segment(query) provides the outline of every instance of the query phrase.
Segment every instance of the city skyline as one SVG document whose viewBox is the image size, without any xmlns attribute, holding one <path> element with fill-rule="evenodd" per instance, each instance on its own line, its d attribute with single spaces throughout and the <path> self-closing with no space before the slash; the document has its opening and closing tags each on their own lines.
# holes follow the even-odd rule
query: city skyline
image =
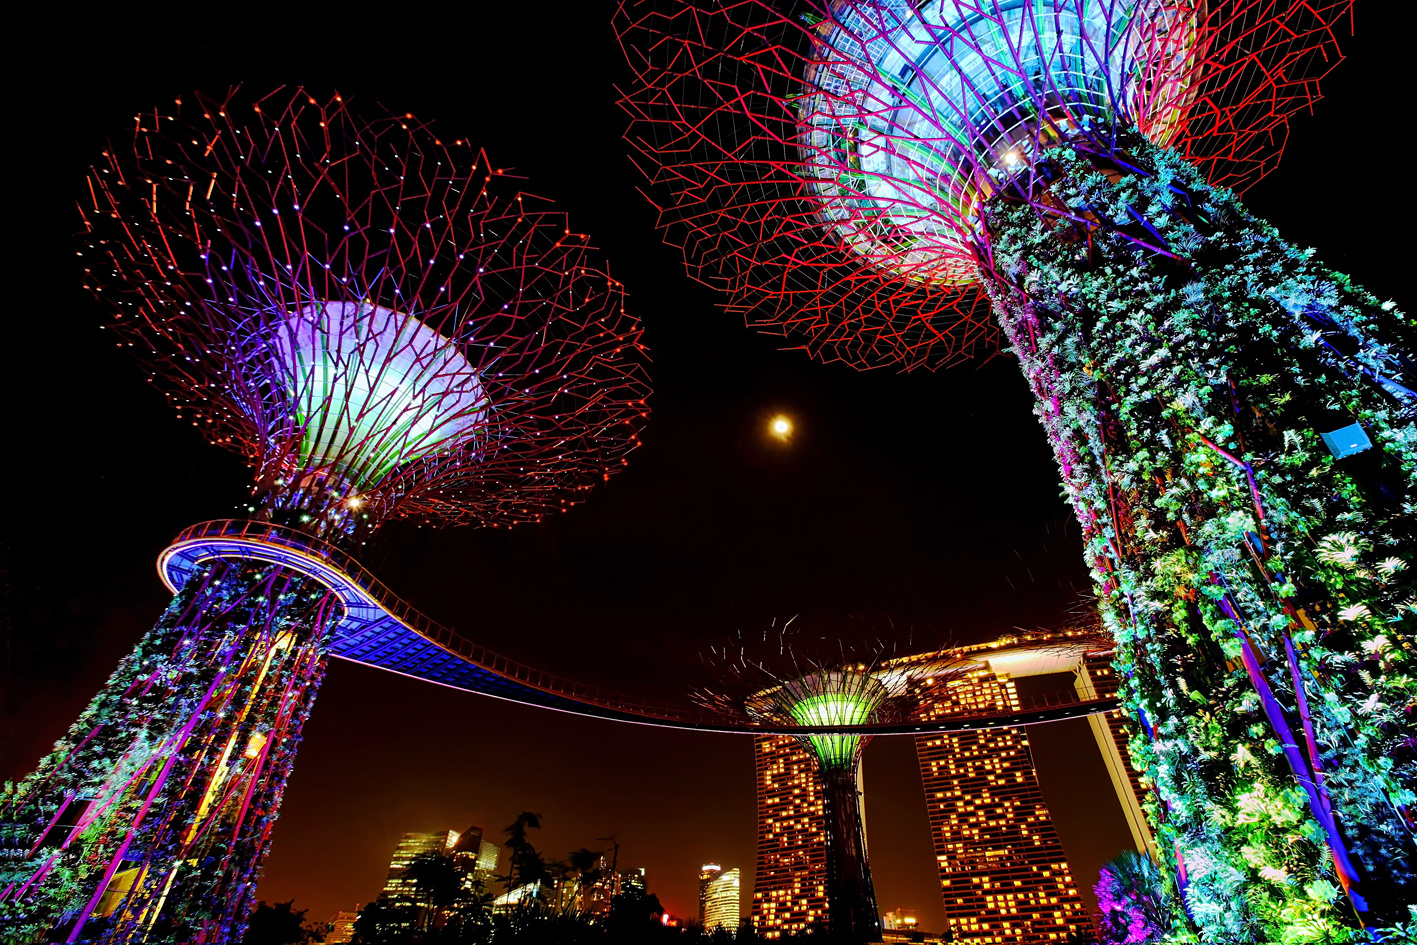
<svg viewBox="0 0 1417 945">
<path fill-rule="evenodd" d="M 616 786 L 596 795 L 597 803 L 563 802 L 568 815 L 591 823 L 594 809 L 606 798 L 626 797 L 648 785 L 686 784 L 701 765 L 737 756 L 737 782 L 752 783 L 740 773 L 745 764 L 751 771 L 751 747 L 725 736 L 675 736 L 637 731 L 607 737 L 608 724 L 577 721 L 448 693 L 417 694 L 399 679 L 379 680 L 360 698 L 352 681 L 372 679 L 374 674 L 356 667 L 343 667 L 330 678 L 326 707 L 315 711 L 304 748 L 344 771 L 340 777 L 312 771 L 294 776 L 289 807 L 277 832 L 271 872 L 272 893 L 260 892 L 268 901 L 297 892 L 297 905 L 334 896 L 303 877 L 317 858 L 303 853 L 329 844 L 341 830 L 364 831 L 370 826 L 352 824 L 350 814 L 360 804 L 388 805 L 388 797 L 403 791 L 402 810 L 418 814 L 395 827 L 373 826 L 388 835 L 425 824 L 429 830 L 443 822 L 505 822 L 521 807 L 508 805 L 501 821 L 490 814 L 458 809 L 442 817 L 439 810 L 474 803 L 449 797 L 486 781 L 496 769 L 520 768 L 494 791 L 544 790 L 533 783 L 538 778 L 554 782 L 554 768 L 517 752 L 516 739 L 480 736 L 466 721 L 525 730 L 531 725 L 547 732 L 545 737 L 569 757 L 576 755 L 560 745 L 580 739 L 624 741 L 612 749 L 606 767 L 621 767 Z M 820 466 L 826 453 L 844 445 L 863 446 L 867 459 L 852 471 L 833 458 L 827 464 L 835 476 L 852 475 L 874 500 L 885 496 L 886 521 L 894 528 L 916 517 L 916 506 L 908 516 L 895 508 L 922 491 L 906 468 L 919 457 L 921 447 L 914 439 L 937 412 L 914 408 L 908 400 L 924 389 L 954 391 L 963 399 L 979 388 L 1006 399 L 1015 380 L 1004 370 L 995 378 L 992 367 L 968 378 L 857 378 L 838 371 L 818 382 L 807 375 L 818 373 L 789 352 L 778 354 L 771 342 L 753 338 L 733 318 L 713 313 L 709 297 L 673 274 L 657 283 L 644 277 L 634 289 L 640 299 L 657 297 L 666 312 L 674 306 L 665 300 L 682 298 L 703 311 L 697 316 L 712 351 L 746 351 L 733 370 L 746 371 L 752 381 L 734 387 L 732 408 L 723 422 L 704 421 L 701 413 L 710 401 L 696 399 L 695 381 L 685 380 L 664 396 L 673 407 L 666 412 L 666 431 L 654 446 L 658 451 L 641 474 L 631 469 L 638 482 L 680 467 L 664 458 L 669 447 L 689 450 L 702 443 L 714 445 L 746 471 L 736 489 L 760 488 L 768 481 L 767 498 L 756 504 L 736 498 L 714 509 L 735 508 L 741 523 L 757 518 L 802 491 L 802 469 L 784 486 L 778 454 L 759 453 L 752 437 L 757 411 L 792 409 L 804 431 L 797 444 Z M 595 564 L 595 555 L 581 549 L 598 548 L 587 536 L 623 511 L 630 499 L 607 495 L 584 521 L 564 521 L 537 535 L 513 539 L 451 534 L 398 536 L 392 551 L 379 552 L 396 558 L 391 583 L 450 623 L 474 628 L 473 612 L 457 595 L 474 591 L 467 574 L 476 571 L 491 583 L 516 568 L 571 575 L 593 591 L 574 588 L 571 603 L 534 602 L 523 615 L 496 608 L 489 619 L 504 622 L 496 631 L 513 643 L 534 633 L 554 635 L 553 658 L 571 662 L 586 652 L 574 639 L 583 632 L 606 643 L 615 660 L 636 653 L 621 682 L 666 686 L 665 680 L 650 679 L 645 670 L 655 666 L 692 664 L 692 653 L 736 626 L 758 627 L 770 613 L 790 616 L 801 603 L 824 610 L 855 606 L 850 589 L 835 593 L 827 586 L 851 571 L 838 571 L 832 580 L 792 578 L 791 593 L 784 591 L 782 574 L 749 585 L 735 584 L 732 593 L 748 603 L 736 611 L 720 605 L 670 640 L 658 641 L 645 629 L 636 629 L 628 642 L 611 640 L 610 628 L 624 623 L 641 628 L 655 625 L 649 615 L 673 612 L 663 604 L 676 599 L 683 584 L 672 584 L 673 594 L 656 589 L 654 582 L 667 580 L 662 565 L 643 600 L 624 612 L 618 604 L 616 579 Z M 125 639 L 131 645 L 133 621 L 152 617 L 163 595 L 150 573 L 153 549 L 190 521 L 219 514 L 227 507 L 196 498 L 191 480 L 208 479 L 225 489 L 223 502 L 233 503 L 238 496 L 231 467 L 221 458 L 203 455 L 186 462 L 175 486 L 157 487 L 149 481 L 153 466 L 126 460 L 99 467 L 105 492 L 120 495 L 143 515 L 93 568 L 105 583 L 86 601 L 59 601 L 55 613 L 35 615 L 36 594 L 47 586 L 21 557 L 53 546 L 40 529 L 79 523 L 79 517 L 42 500 L 85 491 L 88 482 L 61 471 L 52 482 L 40 483 L 34 510 L 18 510 L 9 534 L 12 583 L 19 602 L 14 608 L 16 632 L 41 626 L 53 641 L 65 634 L 79 654 L 68 669 L 36 664 L 32 644 L 15 647 L 11 665 L 39 666 L 38 680 L 60 681 L 51 693 L 40 693 L 27 685 L 15 694 L 24 703 L 8 709 L 20 717 L 36 714 L 45 718 L 38 731 L 7 740 L 7 749 L 33 762 L 33 753 L 58 736 L 48 716 L 59 717 L 92 692 L 96 675 Z M 940 543 L 958 542 L 983 556 L 977 574 L 965 568 L 963 577 L 931 577 L 942 582 L 942 591 L 923 598 L 899 590 L 911 582 L 874 572 L 870 579 L 882 582 L 878 593 L 857 596 L 874 600 L 877 610 L 922 633 L 985 634 L 1019 624 L 1036 627 L 1065 609 L 1086 580 L 1074 563 L 1077 537 L 1060 523 L 1054 536 L 1040 526 L 1050 513 L 1053 487 L 1045 481 L 1016 529 L 1009 524 L 1026 562 L 1011 567 L 1015 542 L 1006 541 L 1000 549 L 989 548 L 986 536 L 999 526 L 997 520 L 977 512 L 950 510 L 950 514 L 911 528 L 943 533 Z M 113 120 L 163 94 L 238 75 L 274 75 L 287 66 L 268 61 L 239 61 L 234 47 L 215 42 L 209 63 L 197 64 L 187 52 L 174 68 L 157 73 L 151 65 L 142 67 L 126 86 L 102 89 L 94 100 L 74 108 L 81 115 L 103 114 L 78 134 L 82 146 L 72 150 L 85 156 Z M 87 367 L 77 382 L 84 398 L 104 397 L 112 410 L 129 419 L 121 439 L 101 430 L 94 435 L 115 445 L 114 455 L 123 457 L 145 445 L 162 446 L 185 435 L 178 424 L 160 418 L 144 392 L 123 393 L 132 378 L 125 365 L 111 365 L 112 351 L 83 340 L 76 342 Z M 1012 407 L 972 422 L 962 416 L 960 434 L 1031 466 L 1031 474 L 1017 479 L 1046 478 L 1046 453 L 1030 418 L 1018 423 L 1001 419 Z M 643 221 L 637 219 L 635 237 L 613 233 L 607 239 L 619 241 L 611 257 L 617 268 L 651 267 L 630 260 L 639 251 L 667 269 L 674 253 L 656 248 L 641 233 Z M 660 316 L 661 350 L 674 370 L 717 375 Z M 442 713 L 459 721 L 436 720 L 431 730 L 413 733 L 371 717 L 374 706 L 410 706 L 419 715 Z M 388 94 L 370 85 L 370 97 L 393 95 L 399 104 L 439 115 L 444 122 L 469 123 L 465 116 L 420 100 L 420 90 L 407 86 Z M 1320 103 L 1318 118 L 1299 127 L 1294 134 L 1314 148 L 1320 127 L 1341 121 L 1342 99 Z M 946 471 L 945 483 L 974 489 L 974 501 L 987 508 L 992 494 L 982 478 L 1000 475 L 992 468 L 967 475 Z M 73 190 L 68 168 L 61 163 L 46 172 L 63 198 L 50 204 L 45 217 L 61 221 Z M 527 173 L 544 180 L 533 145 L 512 142 L 502 146 Z M 573 634 L 562 630 L 566 616 L 599 599 L 598 611 L 587 630 Z M 491 745 L 497 754 L 492 766 L 464 767 L 455 756 L 475 750 Z M 1307 238 L 1333 259 L 1341 248 L 1316 225 Z M 565 830 L 589 841 L 616 829 L 615 823 Z M 680 773 L 672 778 L 637 758 L 656 754 Z M 1337 98 L 1344 70 L 1356 72 L 1365 65 L 1351 60 L 1344 63 L 1327 93 Z M 1374 261 L 1345 261 L 1350 270 L 1368 265 L 1380 271 L 1383 247 L 1373 242 Z M 882 909 L 923 907 L 882 891 Z M 327 815 L 316 814 L 317 795 L 343 798 Z M 25 418 L 16 418 L 23 435 L 40 444 L 50 443 L 49 434 L 36 436 Z M 630 180 L 616 168 L 623 159 L 612 152 L 605 159 L 613 180 Z M 89 317 L 79 300 L 71 299 L 66 316 L 80 322 Z M 66 227 L 55 221 L 43 238 L 60 245 Z M 399 773 L 379 773 L 369 765 L 391 766 L 411 762 L 412 769 Z M 643 567 L 633 549 L 620 549 L 632 573 Z M 907 528 L 893 536 L 907 543 L 927 539 Z M 1295 144 L 1286 157 L 1286 165 L 1304 159 L 1304 147 Z M 735 807 L 721 799 L 708 805 L 716 817 Z M 706 851 L 690 859 L 734 859 L 727 853 Z M 609 198 L 577 197 L 593 208 L 610 205 Z M 841 494 L 835 486 L 806 494 L 813 499 Z M 1379 272 L 1361 276 L 1376 289 L 1384 278 Z M 1026 593 L 1009 598 L 1009 580 L 1019 583 Z M 984 602 L 973 601 L 966 589 L 979 584 Z M 914 562 L 906 570 L 910 575 L 934 574 Z M 670 562 L 670 578 L 677 567 L 674 551 L 657 557 Z M 624 541 L 627 530 L 610 528 L 611 541 Z M 685 913 L 690 897 L 674 892 L 681 902 L 676 912 Z M 364 727 L 358 732 L 338 732 L 343 722 Z M 365 785 L 350 784 L 352 762 Z M 23 772 L 26 760 L 17 760 L 7 776 Z M 685 795 L 694 801 L 707 797 L 690 786 Z M 352 81 L 330 69 L 329 83 Z M 673 509 L 675 502 L 656 499 L 655 509 Z M 1278 199 L 1265 194 L 1266 182 L 1251 200 Z M 57 269 L 53 284 L 63 285 L 68 273 Z M 642 209 L 618 198 L 634 216 Z M 813 556 L 810 567 L 824 566 L 825 558 Z M 1027 448 L 1008 446 L 1009 438 L 1018 438 Z M 1059 579 L 1076 587 L 1060 590 L 1054 586 Z M 501 113 L 506 128 L 514 127 L 509 114 Z M 872 751 L 891 750 L 881 739 Z M 1055 587 L 1051 592 L 1038 591 L 1040 582 Z M 651 874 L 664 876 L 667 871 L 653 865 Z M 1274 188 L 1285 179 L 1283 164 Z M 610 231 L 594 221 L 587 228 Z M 865 762 L 869 773 L 873 761 L 870 751 Z M 882 544 L 879 532 L 867 538 Z M 726 783 L 717 783 L 714 790 L 723 793 Z M 37 512 L 48 504 L 43 521 Z M 1351 245 L 1361 246 L 1361 232 Z M 754 567 L 769 562 L 753 558 Z M 841 393 L 826 392 L 834 384 Z M 1014 397 L 1013 407 L 1026 398 Z"/>
</svg>

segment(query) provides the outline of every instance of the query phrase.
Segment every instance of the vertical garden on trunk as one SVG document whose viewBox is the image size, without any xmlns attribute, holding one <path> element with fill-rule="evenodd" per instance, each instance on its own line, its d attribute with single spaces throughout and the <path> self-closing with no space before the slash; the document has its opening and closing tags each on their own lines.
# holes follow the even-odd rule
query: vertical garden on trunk
<svg viewBox="0 0 1417 945">
<path fill-rule="evenodd" d="M 1417 323 L 1326 267 L 1248 212 L 1235 194 L 1274 167 L 1293 112 L 1314 106 L 1322 76 L 1340 60 L 1338 25 L 1349 23 L 1351 5 L 1213 0 L 986 0 L 817 0 L 789 7 L 764 0 L 722 5 L 682 0 L 625 0 L 614 22 L 634 78 L 622 94 L 631 144 L 667 231 L 682 248 L 691 274 L 726 293 L 730 309 L 822 360 L 927 371 L 1006 349 L 1018 358 L 1081 528 L 1135 728 L 1132 760 L 1154 790 L 1149 815 L 1158 831 L 1176 941 L 1356 941 L 1367 929 L 1409 920 L 1417 862 L 1412 788 L 1417 727 L 1417 595 Z"/>
<path fill-rule="evenodd" d="M 986 208 L 991 297 L 1029 381 L 1087 543 L 1087 555 L 1116 639 L 1128 706 L 1141 724 L 1132 755 L 1159 787 L 1149 814 L 1177 861 L 1175 873 L 1199 925 L 1231 929 L 1301 927 L 1330 934 L 1329 906 L 1348 885 L 1379 915 L 1394 915 L 1415 896 L 1409 812 L 1417 776 L 1409 708 L 1417 698 L 1409 634 L 1413 616 L 1412 517 L 1401 514 L 1417 462 L 1417 427 L 1404 400 L 1401 327 L 1387 306 L 1289 243 L 1177 157 L 1134 136 L 1101 150 L 1088 141 L 1040 153 L 1034 176 L 1003 187 Z"/>
</svg>

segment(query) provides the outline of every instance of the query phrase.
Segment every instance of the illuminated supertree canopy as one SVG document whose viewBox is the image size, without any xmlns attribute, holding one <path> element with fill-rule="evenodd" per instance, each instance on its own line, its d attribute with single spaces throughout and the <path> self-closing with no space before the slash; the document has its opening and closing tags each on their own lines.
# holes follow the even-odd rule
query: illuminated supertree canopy
<svg viewBox="0 0 1417 945">
<path fill-rule="evenodd" d="M 1417 382 L 1412 319 L 1316 261 L 1246 210 L 1233 191 L 1257 181 L 1278 159 L 1292 113 L 1317 101 L 1319 77 L 1340 60 L 1335 27 L 1349 15 L 1348 3 L 1020 2 L 841 0 L 779 8 L 759 0 L 704 5 L 667 2 L 622 3 L 615 25 L 636 80 L 624 92 L 634 158 L 654 184 L 650 194 L 695 276 L 727 292 L 731 307 L 824 360 L 928 370 L 996 351 L 1001 333 L 1024 371 L 1080 524 L 1136 728 L 1132 758 L 1156 789 L 1150 809 L 1179 903 L 1170 935 L 1224 940 L 1343 941 L 1400 918 L 1417 895 L 1413 647 Z"/>
<path fill-rule="evenodd" d="M 880 644 L 856 661 L 834 660 L 815 659 L 793 649 L 784 626 L 776 657 L 760 659 L 739 644 L 723 649 L 721 657 L 707 660 L 723 671 L 726 690 L 695 692 L 696 701 L 727 719 L 790 732 L 814 760 L 822 788 L 826 835 L 827 920 L 830 933 L 842 941 L 881 941 L 882 931 L 867 849 L 860 776 L 862 753 L 874 732 L 891 726 L 907 728 L 918 702 L 907 690 L 913 677 L 947 676 L 954 670 L 970 664 L 967 658 L 943 651 L 934 658 L 917 659 L 907 671 L 888 668 L 889 647 Z"/>
<path fill-rule="evenodd" d="M 251 510 L 322 536 L 366 533 L 391 517 L 499 525 L 535 519 L 565 507 L 623 463 L 646 409 L 639 325 L 625 313 L 622 287 L 594 259 L 586 235 L 570 231 L 566 217 L 532 196 L 498 190 L 501 171 L 467 141 L 442 141 L 408 115 L 365 126 L 348 117 L 339 98 L 321 105 L 298 93 L 293 99 L 243 106 L 198 100 L 201 118 L 190 125 L 156 112 L 141 117 L 132 147 L 110 149 L 93 169 L 80 205 L 89 235 L 85 282 L 113 311 L 118 344 L 151 365 L 152 379 L 212 442 L 243 454 L 256 470 Z M 232 110 L 249 107 L 257 124 L 244 128 Z"/>
<path fill-rule="evenodd" d="M 400 516 L 430 523 L 515 524 L 566 509 L 621 467 L 639 440 L 648 392 L 639 322 L 625 311 L 623 290 L 564 216 L 535 199 L 502 187 L 501 172 L 465 140 L 446 141 L 408 114 L 358 120 L 338 95 L 325 101 L 289 89 L 258 100 L 196 98 L 136 116 L 132 140 L 110 146 L 88 176 L 81 200 L 85 285 L 109 308 L 116 345 L 140 357 L 174 406 L 212 442 L 243 454 L 256 472 L 246 521 L 201 525 L 180 537 L 160 563 L 174 600 L 39 768 L 2 799 L 6 860 L 0 868 L 0 919 L 8 941 L 231 941 L 240 938 L 301 734 L 332 650 L 377 663 L 394 658 L 389 633 L 420 649 L 426 679 L 461 665 L 486 692 L 502 679 L 465 643 L 454 653 L 413 632 L 419 621 L 348 557 L 381 523 Z"/>
<path fill-rule="evenodd" d="M 881 941 L 879 911 L 869 866 L 860 787 L 861 753 L 869 739 L 856 734 L 815 734 L 798 737 L 815 760 L 823 788 L 827 837 L 827 890 L 830 932 L 853 941 Z M 889 691 L 863 664 L 849 667 L 811 671 L 789 678 L 747 703 L 748 712 L 758 717 L 787 719 L 802 725 L 858 726 L 890 718 Z"/>
</svg>

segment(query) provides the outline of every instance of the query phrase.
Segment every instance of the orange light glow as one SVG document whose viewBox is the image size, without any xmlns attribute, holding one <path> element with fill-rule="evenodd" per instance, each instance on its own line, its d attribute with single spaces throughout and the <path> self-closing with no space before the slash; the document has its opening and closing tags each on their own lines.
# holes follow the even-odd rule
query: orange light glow
<svg viewBox="0 0 1417 945">
<path fill-rule="evenodd" d="M 264 733 L 256 732 L 251 735 L 243 754 L 247 759 L 253 759 L 257 757 L 267 742 L 267 737 Z"/>
</svg>

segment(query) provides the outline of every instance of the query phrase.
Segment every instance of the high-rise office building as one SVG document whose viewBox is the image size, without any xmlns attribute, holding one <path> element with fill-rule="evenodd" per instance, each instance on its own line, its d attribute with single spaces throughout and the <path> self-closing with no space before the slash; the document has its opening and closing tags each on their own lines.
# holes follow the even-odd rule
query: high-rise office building
<svg viewBox="0 0 1417 945">
<path fill-rule="evenodd" d="M 646 867 L 620 871 L 617 878 L 618 888 L 615 894 L 637 894 L 642 896 L 647 894 L 647 882 Z"/>
<path fill-rule="evenodd" d="M 458 834 L 450 847 L 451 856 L 462 877 L 462 885 L 465 892 L 472 893 L 480 883 L 483 892 L 490 892 L 494 882 L 500 851 L 498 846 L 483 839 L 482 827 L 472 826 Z"/>
<path fill-rule="evenodd" d="M 380 897 L 391 901 L 412 904 L 420 904 L 417 888 L 407 874 L 412 863 L 421 856 L 450 854 L 456 849 L 460 836 L 458 831 L 449 830 L 435 833 L 407 833 L 402 836 L 391 859 L 387 879 Z"/>
<path fill-rule="evenodd" d="M 827 924 L 827 900 L 826 825 L 823 790 L 814 759 L 793 736 L 771 735 L 754 737 L 758 807 L 758 827 L 755 882 L 751 912 L 752 923 L 766 939 Z"/>
<path fill-rule="evenodd" d="M 701 867 L 699 875 L 699 911 L 698 916 L 701 926 L 705 923 L 708 888 L 712 881 L 722 873 L 722 867 L 716 864 L 706 864 Z"/>
<path fill-rule="evenodd" d="M 329 920 L 322 942 L 326 945 L 347 945 L 353 941 L 354 933 L 354 925 L 359 915 L 358 911 L 348 911 L 340 910 Z"/>
<path fill-rule="evenodd" d="M 896 909 L 885 913 L 882 917 L 883 929 L 887 931 L 915 931 L 919 921 L 913 911 L 904 909 Z"/>
<path fill-rule="evenodd" d="M 736 868 L 725 871 L 716 864 L 702 866 L 700 874 L 699 923 L 707 930 L 723 927 L 737 929 L 740 919 L 740 871 Z"/>
<path fill-rule="evenodd" d="M 614 862 L 608 857 L 602 854 L 597 865 L 597 877 L 584 889 L 580 908 L 593 915 L 602 916 L 608 914 L 613 897 L 617 894 L 620 888 L 620 880 L 613 868 Z"/>
<path fill-rule="evenodd" d="M 576 909 L 600 916 L 608 914 L 614 897 L 625 893 L 645 895 L 646 891 L 646 872 L 644 868 L 616 871 L 614 860 L 602 854 L 597 866 L 598 874 L 594 880 L 581 888 L 576 898 Z"/>
</svg>

